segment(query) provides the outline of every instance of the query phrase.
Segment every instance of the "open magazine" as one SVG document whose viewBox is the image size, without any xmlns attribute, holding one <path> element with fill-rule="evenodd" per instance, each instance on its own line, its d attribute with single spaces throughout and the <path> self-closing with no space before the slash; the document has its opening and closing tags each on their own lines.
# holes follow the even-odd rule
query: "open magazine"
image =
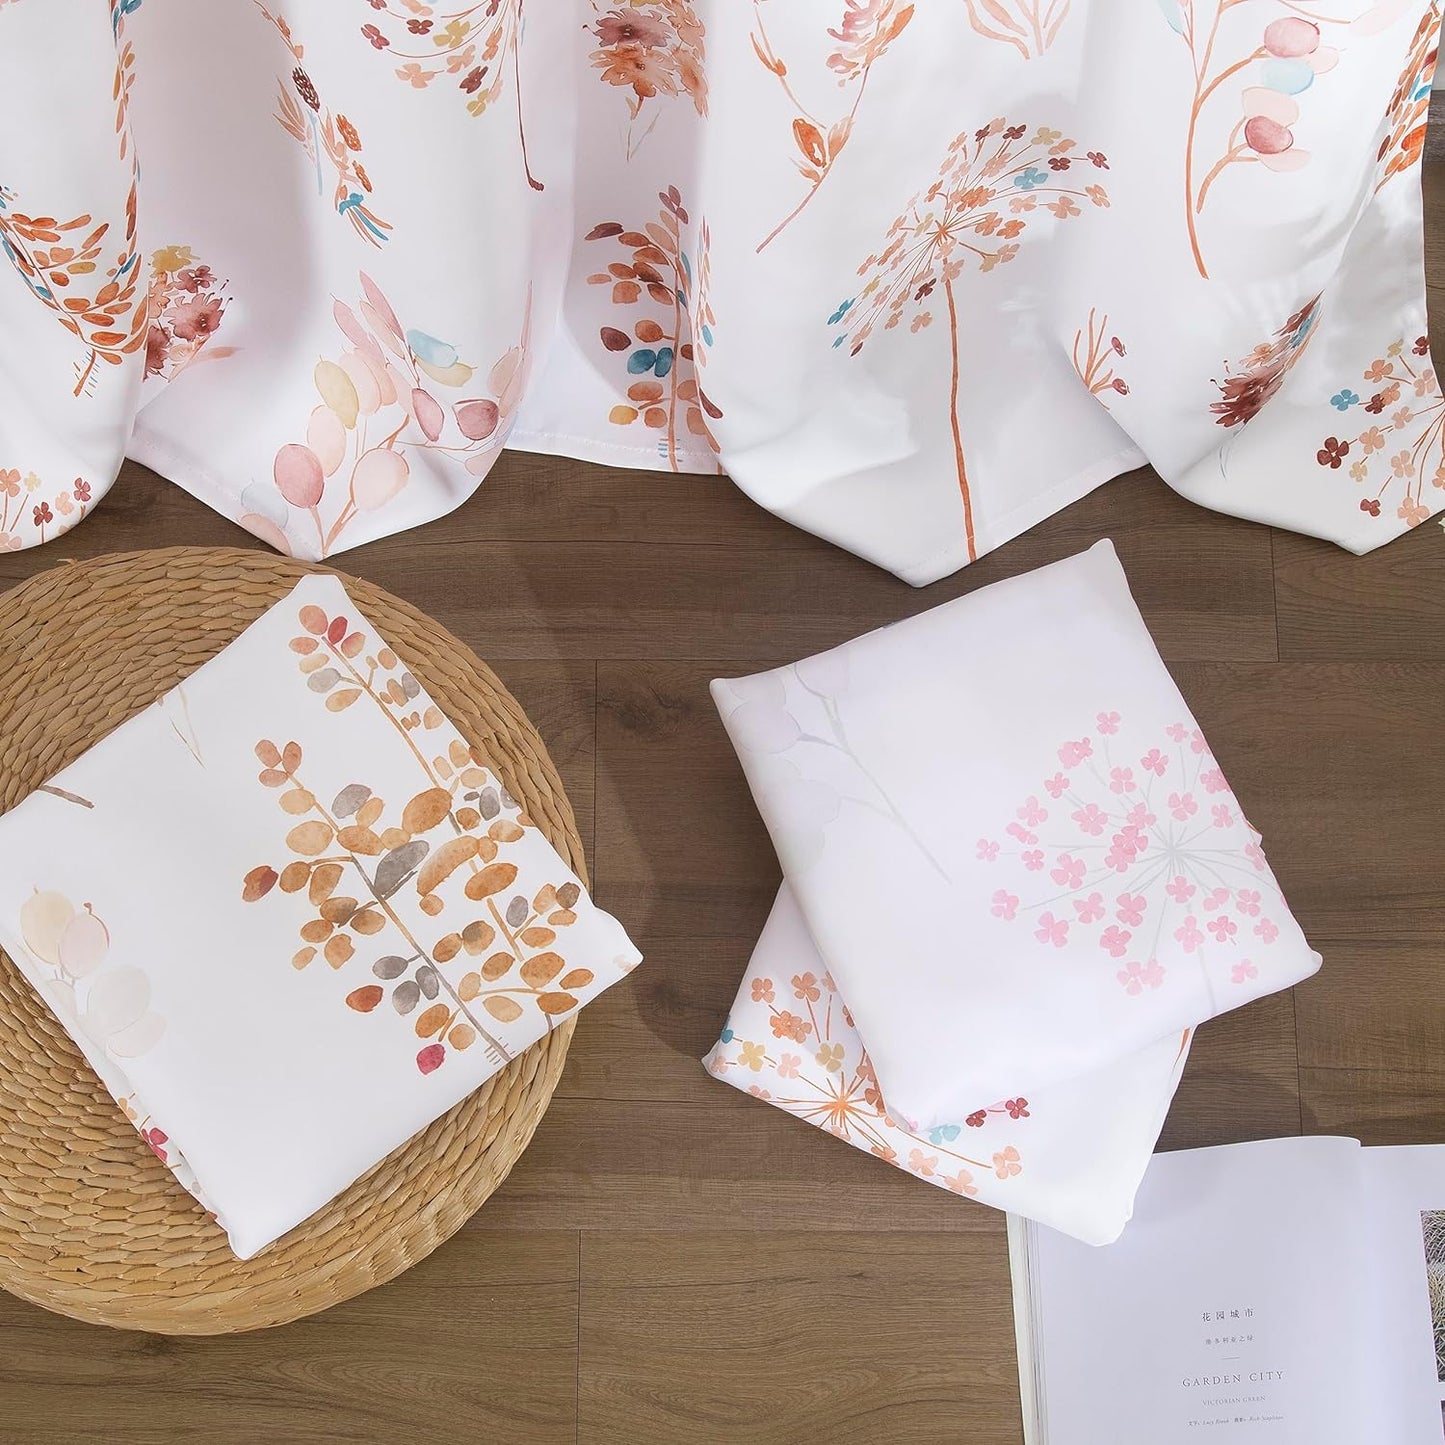
<svg viewBox="0 0 1445 1445">
<path fill-rule="evenodd" d="M 1352 1139 L 1310 1136 L 1156 1155 L 1139 1192 L 1133 1219 L 1119 1242 L 1097 1249 L 1011 1215 L 1009 1225 L 1016 1332 L 1026 1445 L 1171 1445 L 1175 1442 L 1267 1442 L 1271 1445 L 1441 1445 L 1445 1440 L 1445 1145 L 1365 1148 Z"/>
</svg>

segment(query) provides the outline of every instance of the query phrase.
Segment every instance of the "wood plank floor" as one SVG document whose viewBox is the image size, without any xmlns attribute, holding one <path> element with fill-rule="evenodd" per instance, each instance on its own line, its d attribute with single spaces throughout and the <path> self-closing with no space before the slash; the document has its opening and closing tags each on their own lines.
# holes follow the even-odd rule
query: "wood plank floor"
<svg viewBox="0 0 1445 1445">
<path fill-rule="evenodd" d="M 0 1294 L 0 1439 L 7 1441 L 522 1441 L 1015 1442 L 1020 1439 L 1003 1218 L 910 1179 L 707 1078 L 696 1062 L 715 1037 L 779 879 L 777 865 L 705 689 L 709 677 L 781 663 L 1112 536 L 1158 643 L 1269 847 L 1271 861 L 1326 966 L 1309 984 L 1228 1015 L 1203 1029 L 1163 1136 L 1166 1148 L 1310 1131 L 1351 1133 L 1371 1142 L 1445 1141 L 1445 774 L 1438 759 L 1445 711 L 1445 535 L 1432 523 L 1367 558 L 1194 508 L 1144 471 L 1118 480 L 953 579 L 919 592 L 763 513 L 722 479 L 671 478 L 508 454 L 478 496 L 449 518 L 338 559 L 436 616 L 496 667 L 548 739 L 577 810 L 601 903 L 623 919 L 647 955 L 646 965 L 584 1014 L 558 1096 L 507 1185 L 446 1247 L 396 1282 L 315 1319 L 241 1339 L 175 1340 L 82 1327 Z M 135 466 L 92 518 L 55 546 L 0 557 L 4 587 L 66 558 L 166 544 L 254 545 L 238 529 Z M 1432 301 L 1445 285 L 1445 160 L 1429 172 Z"/>
</svg>

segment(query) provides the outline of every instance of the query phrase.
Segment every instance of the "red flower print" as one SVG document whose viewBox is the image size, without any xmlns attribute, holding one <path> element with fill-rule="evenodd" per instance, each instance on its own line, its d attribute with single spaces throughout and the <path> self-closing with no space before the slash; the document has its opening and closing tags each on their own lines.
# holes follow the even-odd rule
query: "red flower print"
<svg viewBox="0 0 1445 1445">
<path fill-rule="evenodd" d="M 318 94 L 313 83 L 303 68 L 298 66 L 293 70 L 292 77 L 293 83 L 299 95 L 305 104 L 314 111 L 319 111 L 320 103 Z"/>
<path fill-rule="evenodd" d="M 464 92 L 471 94 L 476 92 L 481 86 L 487 72 L 487 66 L 473 68 L 459 83 Z"/>
<path fill-rule="evenodd" d="M 175 336 L 188 341 L 203 340 L 211 335 L 220 325 L 224 312 L 221 300 L 213 296 L 180 304 L 171 313 Z"/>
<path fill-rule="evenodd" d="M 594 28 L 598 41 L 604 46 L 634 44 L 646 47 L 665 47 L 672 39 L 669 28 L 654 17 L 614 11 L 599 18 Z"/>
<path fill-rule="evenodd" d="M 424 35 L 430 32 L 434 24 L 430 19 L 412 18 L 407 21 L 408 30 L 413 34 Z"/>
<path fill-rule="evenodd" d="M 1095 167 L 1103 169 L 1108 169 L 1109 165 L 1105 154 L 1097 151 L 1092 151 L 1087 153 L 1087 158 Z"/>
<path fill-rule="evenodd" d="M 1048 163 L 1050 168 L 1055 171 L 1064 171 L 1069 169 L 1071 164 L 1071 158 L 1067 156 L 1056 156 L 1050 158 Z"/>
<path fill-rule="evenodd" d="M 1026 131 L 1026 127 L 1020 124 L 1007 127 L 1003 132 L 1005 140 L 1017 140 L 1023 137 Z M 988 127 L 984 129 L 976 133 L 975 139 L 980 141 L 988 135 Z"/>
<path fill-rule="evenodd" d="M 689 215 L 681 203 L 681 194 L 676 186 L 672 185 L 664 192 L 659 192 L 659 199 L 665 208 L 674 215 L 681 224 L 687 224 L 689 220 Z"/>
<path fill-rule="evenodd" d="M 38 527 L 53 521 L 53 514 L 48 503 L 43 502 L 33 507 L 33 524 Z"/>
<path fill-rule="evenodd" d="M 1362 499 L 1359 504 L 1361 510 L 1374 517 L 1379 517 L 1381 510 L 1381 502 L 1377 499 Z"/>
<path fill-rule="evenodd" d="M 388 48 L 389 42 L 375 24 L 368 24 L 362 27 L 361 32 L 374 48 L 379 50 Z"/>
<path fill-rule="evenodd" d="M 1428 353 L 1429 346 L 1428 337 L 1422 336 L 1417 338 L 1413 345 L 1412 350 L 1415 355 L 1424 356 Z"/>
<path fill-rule="evenodd" d="M 170 336 L 162 326 L 152 323 L 147 334 L 146 352 L 144 376 L 161 374 L 168 360 Z"/>
<path fill-rule="evenodd" d="M 209 288 L 214 280 L 214 274 L 208 265 L 182 269 L 175 278 L 180 289 L 193 293 Z"/>
<path fill-rule="evenodd" d="M 164 1146 L 168 1143 L 168 1135 L 161 1129 L 152 1127 L 141 1131 L 141 1136 L 153 1154 L 163 1162 L 167 1162 L 168 1156 Z"/>
<path fill-rule="evenodd" d="M 986 1120 L 986 1110 L 977 1110 L 967 1116 L 965 1122 L 968 1127 L 979 1128 L 983 1126 Z"/>
<path fill-rule="evenodd" d="M 73 484 L 73 490 L 75 499 L 83 504 L 90 502 L 92 494 L 90 483 L 78 477 Z"/>
<path fill-rule="evenodd" d="M 1381 414 L 1388 403 L 1385 393 L 1376 393 L 1364 404 L 1364 408 L 1367 412 L 1377 415 Z"/>
<path fill-rule="evenodd" d="M 1317 460 L 1320 465 L 1338 469 L 1350 450 L 1350 443 L 1334 437 L 1327 437 L 1317 455 Z"/>
<path fill-rule="evenodd" d="M 1011 1119 L 1029 1118 L 1028 1099 L 1020 1097 L 1021 1098 L 1006 1100 L 1005 1107 Z"/>
</svg>

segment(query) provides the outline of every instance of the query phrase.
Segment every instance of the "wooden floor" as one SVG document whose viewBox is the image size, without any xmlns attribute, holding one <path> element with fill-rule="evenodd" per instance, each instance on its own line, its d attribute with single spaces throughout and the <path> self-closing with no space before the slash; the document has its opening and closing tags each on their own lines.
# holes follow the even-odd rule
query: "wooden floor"
<svg viewBox="0 0 1445 1445">
<path fill-rule="evenodd" d="M 1120 479 L 954 578 L 919 592 L 765 514 L 722 479 L 677 479 L 509 453 L 477 496 L 451 517 L 338 560 L 435 615 L 493 665 L 530 712 L 556 757 L 580 819 L 600 903 L 622 917 L 648 962 L 583 1014 L 563 1082 L 533 1144 L 499 1194 L 449 1244 L 396 1282 L 303 1324 L 231 1340 L 175 1340 L 87 1328 L 0 1295 L 0 1440 L 391 1442 L 527 1441 L 1015 1442 L 1020 1439 L 1003 1217 L 912 1179 L 706 1077 L 696 1060 L 714 1041 L 778 882 L 777 864 L 705 688 L 709 678 L 782 663 L 1112 536 L 1153 633 L 1265 841 L 1284 890 L 1326 963 L 1318 977 L 1203 1028 L 1162 1140 L 1170 1148 L 1310 1131 L 1354 1134 L 1370 1142 L 1445 1141 L 1445 534 L 1432 522 L 1369 558 L 1197 509 L 1144 472 Z M 177 489 L 132 466 L 92 520 L 54 546 L 0 557 L 4 586 L 68 558 L 167 544 L 256 544 Z M 1445 284 L 1445 213 L 1436 184 L 1430 275 Z"/>
</svg>

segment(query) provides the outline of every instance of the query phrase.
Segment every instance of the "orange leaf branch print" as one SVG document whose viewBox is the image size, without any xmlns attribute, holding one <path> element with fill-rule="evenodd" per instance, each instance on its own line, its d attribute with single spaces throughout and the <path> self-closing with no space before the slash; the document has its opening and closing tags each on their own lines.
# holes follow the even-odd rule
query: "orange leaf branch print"
<svg viewBox="0 0 1445 1445">
<path fill-rule="evenodd" d="M 690 219 L 675 185 L 659 195 L 662 206 L 657 219 L 642 230 L 628 230 L 614 220 L 595 225 L 584 238 L 588 242 L 616 241 L 626 255 L 587 277 L 588 285 L 608 287 L 615 308 L 639 308 L 648 313 L 629 321 L 628 329 L 608 323 L 598 330 L 602 346 L 610 353 L 625 353 L 628 402 L 612 407 L 608 420 L 625 427 L 640 421 L 645 428 L 659 432 L 658 450 L 674 472 L 681 469 L 679 438 L 682 432 L 719 451 L 707 423 L 723 415 L 702 389 L 701 377 L 716 322 L 709 299 L 708 226 L 700 223 L 696 261 L 690 259 L 681 239 L 681 229 Z"/>
<path fill-rule="evenodd" d="M 1044 54 L 1052 44 L 1069 13 L 1071 0 L 965 0 L 970 23 L 975 31 L 984 38 L 1012 45 L 1026 61 Z"/>
<path fill-rule="evenodd" d="M 1085 327 L 1076 332 L 1071 353 L 1074 369 L 1090 392 L 1107 407 L 1106 392 L 1128 395 L 1128 383 L 1115 370 L 1117 361 L 1127 355 L 1124 345 L 1118 336 L 1109 335 L 1109 315 L 1100 316 L 1091 306 Z"/>
<path fill-rule="evenodd" d="M 386 949 L 371 964 L 372 981 L 352 987 L 343 1000 L 351 1011 L 369 1015 L 386 999 L 420 1042 L 415 1064 L 426 1075 L 481 1038 L 499 1064 L 514 1055 L 495 1031 L 535 1007 L 550 1027 L 580 1002 L 573 991 L 593 983 L 592 970 L 570 966 L 560 951 L 559 933 L 576 921 L 581 888 L 570 879 L 520 892 L 518 867 L 500 854 L 533 823 L 484 767 L 480 755 L 455 735 L 440 752 L 427 736 L 444 727 L 445 718 L 433 704 L 419 706 L 420 686 L 391 648 L 371 646 L 346 618 L 307 604 L 297 613 L 301 630 L 289 643 L 305 682 L 331 712 L 345 711 L 365 698 L 403 738 L 418 769 L 420 788 L 397 809 L 361 781 L 345 784 L 327 806 L 303 780 L 301 746 L 263 739 L 256 745 L 260 785 L 277 791 L 279 806 L 291 821 L 283 841 L 290 858 L 282 867 L 260 863 L 242 878 L 242 900 L 255 903 L 273 892 L 304 894 L 312 912 L 299 927 L 300 946 L 290 961 L 300 971 L 320 957 L 333 969 L 345 968 L 361 949 Z M 399 899 L 412 893 L 423 920 L 467 913 L 429 943 L 403 915 Z"/>
<path fill-rule="evenodd" d="M 930 187 L 911 198 L 885 234 L 885 246 L 860 264 L 857 275 L 866 279 L 861 289 L 841 302 L 827 321 L 839 331 L 832 343 L 856 356 L 878 329 L 893 330 L 908 317 L 910 334 L 925 333 L 934 321 L 933 307 L 942 299 L 948 340 L 950 425 L 969 561 L 978 556 L 973 505 L 960 417 L 960 320 L 956 285 L 967 267 L 986 273 L 1015 259 L 1025 236 L 1047 216 L 1060 224 L 1081 216 L 1087 207 L 1107 208 L 1111 202 L 1100 179 L 1079 179 L 1079 172 L 1108 170 L 1108 158 L 1100 151 L 1077 154 L 1077 143 L 1057 130 L 1042 126 L 1030 133 L 1028 127 L 997 119 L 974 131 L 959 134 L 951 144 Z"/>
<path fill-rule="evenodd" d="M 762 65 L 775 77 L 798 114 L 792 122 L 793 141 L 800 158 L 794 161 L 808 188 L 800 201 L 755 248 L 759 254 L 777 238 L 812 201 L 847 143 L 873 67 L 911 21 L 915 6 L 891 0 L 844 0 L 845 10 L 839 26 L 827 32 L 838 43 L 827 59 L 827 67 L 838 76 L 838 87 L 855 86 L 851 105 L 843 115 L 833 121 L 821 118 L 806 106 L 795 90 L 787 64 L 777 55 L 768 36 L 764 19 L 765 0 L 754 0 L 755 28 L 752 38 L 754 51 Z"/>
<path fill-rule="evenodd" d="M 1377 157 L 1379 169 L 1376 192 L 1394 176 L 1403 173 L 1418 163 L 1423 155 L 1433 78 L 1437 66 L 1441 16 L 1439 4 L 1432 4 L 1421 19 L 1386 113 L 1386 129 Z"/>
</svg>

